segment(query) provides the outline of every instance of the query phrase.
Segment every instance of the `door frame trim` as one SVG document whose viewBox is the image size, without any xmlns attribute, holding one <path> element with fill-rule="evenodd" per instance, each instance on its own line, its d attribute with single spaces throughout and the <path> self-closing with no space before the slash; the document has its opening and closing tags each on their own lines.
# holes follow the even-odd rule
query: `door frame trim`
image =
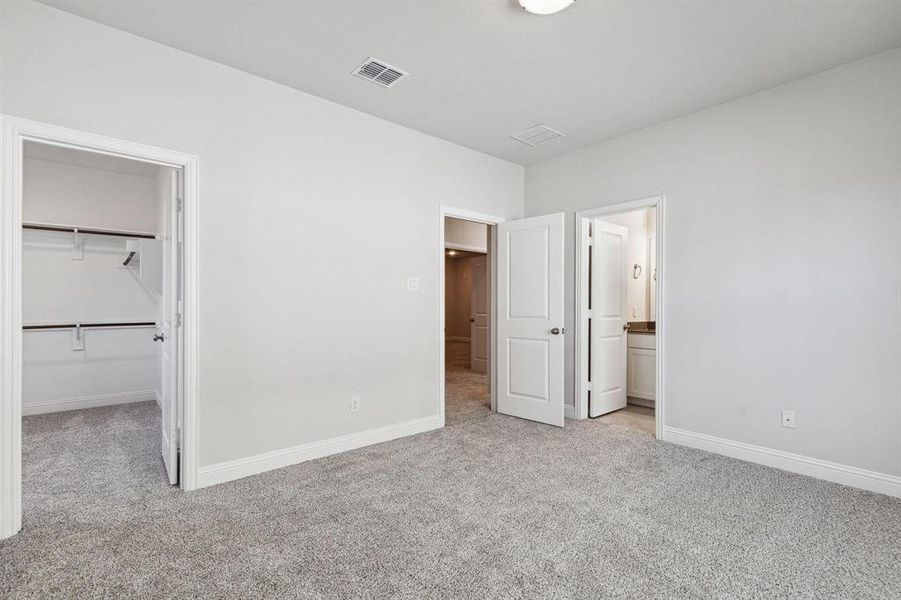
<svg viewBox="0 0 901 600">
<path fill-rule="evenodd" d="M 92 133 L 0 114 L 0 236 L 0 540 L 16 534 L 22 527 L 22 317 L 22 251 L 21 242 L 24 142 L 31 141 L 153 163 L 182 170 L 184 178 L 184 243 L 182 259 L 184 270 L 183 325 L 184 351 L 181 361 L 184 381 L 182 404 L 181 463 L 182 489 L 191 490 L 197 488 L 198 398 L 198 283 L 199 231 L 198 156 Z"/>
<path fill-rule="evenodd" d="M 444 205 L 439 205 L 438 283 L 438 343 L 439 347 L 438 382 L 438 397 L 439 401 L 438 412 L 441 427 L 445 426 L 445 389 L 446 385 L 445 362 L 445 217 L 451 217 L 488 225 L 488 254 L 490 293 L 490 313 L 489 342 L 491 355 L 488 362 L 491 411 L 497 411 L 496 357 L 497 353 L 496 344 L 497 304 L 496 299 L 497 243 L 494 226 L 507 220 L 503 217 Z"/>
<path fill-rule="evenodd" d="M 617 214 L 656 207 L 657 216 L 656 226 L 657 232 L 656 253 L 658 273 L 656 291 L 656 333 L 655 430 L 657 439 L 662 439 L 665 420 L 664 377 L 664 358 L 666 322 L 664 297 L 666 272 L 664 267 L 665 247 L 665 195 L 654 196 L 577 211 L 575 215 L 575 282 L 574 291 L 575 317 L 574 418 L 588 419 L 588 405 L 587 388 L 583 379 L 587 377 L 588 332 L 587 323 L 587 289 L 582 272 L 587 261 L 587 223 L 589 219 L 605 215 Z"/>
</svg>

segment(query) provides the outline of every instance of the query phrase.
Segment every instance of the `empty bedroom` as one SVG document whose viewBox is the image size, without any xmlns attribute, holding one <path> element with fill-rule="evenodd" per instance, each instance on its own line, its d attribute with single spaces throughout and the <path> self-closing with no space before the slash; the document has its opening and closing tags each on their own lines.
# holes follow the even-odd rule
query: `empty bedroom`
<svg viewBox="0 0 901 600">
<path fill-rule="evenodd" d="M 188 0 L 7 0 L 0 3 L 0 598 L 741 598 L 892 599 L 901 597 L 901 29 L 901 0 Z"/>
</svg>

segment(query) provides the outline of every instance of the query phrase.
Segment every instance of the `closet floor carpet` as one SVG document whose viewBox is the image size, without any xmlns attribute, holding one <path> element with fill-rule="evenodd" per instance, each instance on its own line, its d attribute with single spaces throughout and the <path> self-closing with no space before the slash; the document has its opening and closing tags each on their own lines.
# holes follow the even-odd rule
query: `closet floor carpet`
<svg viewBox="0 0 901 600">
<path fill-rule="evenodd" d="M 626 598 L 901 598 L 901 501 L 657 441 L 646 435 L 595 422 L 569 422 L 562 430 L 487 412 L 479 377 L 459 368 L 449 374 L 447 428 L 302 464 L 188 494 L 167 486 L 159 454 L 158 411 L 152 402 L 25 418 L 24 448 L 24 531 L 0 544 L 0 598 L 134 597 L 265 598 L 484 598 L 489 597 Z"/>
</svg>

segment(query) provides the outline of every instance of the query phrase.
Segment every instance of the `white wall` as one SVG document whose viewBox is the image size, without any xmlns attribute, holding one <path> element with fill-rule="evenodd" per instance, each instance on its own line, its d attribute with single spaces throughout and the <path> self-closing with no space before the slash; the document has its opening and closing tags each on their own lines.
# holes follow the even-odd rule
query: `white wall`
<svg viewBox="0 0 901 600">
<path fill-rule="evenodd" d="M 487 252 L 487 242 L 488 226 L 483 223 L 479 223 L 451 217 L 445 217 L 445 246 L 449 248 L 453 248 L 478 252 Z"/>
<path fill-rule="evenodd" d="M 100 322 L 157 321 L 158 297 L 143 287 L 122 263 L 127 255 L 125 238 L 83 234 L 83 258 L 73 259 L 73 235 L 69 233 L 23 230 L 23 323 Z M 84 330 L 84 350 L 74 350 L 71 330 L 23 332 L 23 410 L 27 414 L 154 398 L 159 380 L 159 363 L 151 329 Z M 140 230 L 153 233 L 157 232 L 154 179 L 55 162 L 28 159 L 24 161 L 23 214 L 26 220 L 95 228 Z"/>
<path fill-rule="evenodd" d="M 79 222 L 87 215 L 96 215 L 103 220 L 105 228 L 156 233 L 158 220 L 154 185 L 152 178 L 38 159 L 26 159 L 23 190 L 28 199 L 23 205 L 23 220 L 32 222 L 101 227 L 97 224 Z"/>
<path fill-rule="evenodd" d="M 567 211 L 568 235 L 573 235 L 573 211 L 660 194 L 666 194 L 666 340 L 665 391 L 666 425 L 893 475 L 901 474 L 901 317 L 898 310 L 901 279 L 901 50 L 895 50 L 528 167 L 526 171 L 526 215 Z M 573 244 L 567 244 L 567 328 L 572 327 Z M 568 402 L 572 402 L 573 337 L 567 336 Z M 780 411 L 784 408 L 797 411 L 797 429 L 780 427 Z"/>
<path fill-rule="evenodd" d="M 199 463 L 203 466 L 432 415 L 438 412 L 438 298 L 439 206 L 443 204 L 513 218 L 522 216 L 523 168 L 238 71 L 37 4 L 12 2 L 0 5 L 1 110 L 12 115 L 197 154 L 200 180 Z M 405 282 L 410 274 L 421 278 L 421 292 L 408 294 Z M 361 396 L 360 412 L 348 411 L 351 391 Z"/>
</svg>

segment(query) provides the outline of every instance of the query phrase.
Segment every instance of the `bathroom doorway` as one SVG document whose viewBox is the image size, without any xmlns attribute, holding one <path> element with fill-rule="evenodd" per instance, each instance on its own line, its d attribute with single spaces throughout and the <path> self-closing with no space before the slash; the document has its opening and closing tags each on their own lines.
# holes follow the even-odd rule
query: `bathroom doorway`
<svg viewBox="0 0 901 600">
<path fill-rule="evenodd" d="M 663 197 L 654 197 L 577 213 L 576 292 L 576 385 L 572 417 L 596 419 L 660 438 L 663 425 L 662 366 Z"/>
</svg>

